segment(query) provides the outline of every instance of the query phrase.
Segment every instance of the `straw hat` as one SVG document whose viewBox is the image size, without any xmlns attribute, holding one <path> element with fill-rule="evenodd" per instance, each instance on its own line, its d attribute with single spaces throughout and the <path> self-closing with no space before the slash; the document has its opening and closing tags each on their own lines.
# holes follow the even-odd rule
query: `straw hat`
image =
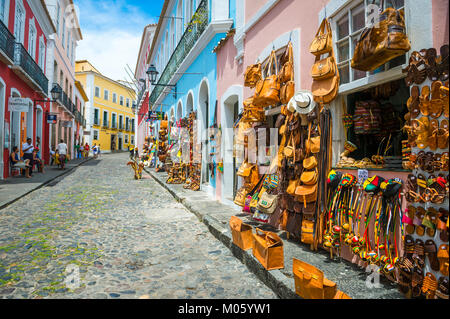
<svg viewBox="0 0 450 319">
<path fill-rule="evenodd" d="M 299 91 L 292 97 L 287 106 L 288 110 L 292 112 L 295 111 L 300 114 L 307 114 L 311 112 L 316 106 L 312 95 L 310 91 L 304 90 L 300 90 L 302 91 Z"/>
</svg>

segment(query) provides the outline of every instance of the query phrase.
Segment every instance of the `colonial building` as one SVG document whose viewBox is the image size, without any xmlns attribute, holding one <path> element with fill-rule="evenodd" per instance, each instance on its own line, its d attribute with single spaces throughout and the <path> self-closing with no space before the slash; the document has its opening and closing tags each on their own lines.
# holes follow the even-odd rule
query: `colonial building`
<svg viewBox="0 0 450 319">
<path fill-rule="evenodd" d="M 135 144 L 135 113 L 133 107 L 136 97 L 135 91 L 131 87 L 124 84 L 123 82 L 115 81 L 103 75 L 89 62 L 85 60 L 76 62 L 76 78 L 84 87 L 89 101 L 86 102 L 85 107 L 86 126 L 84 134 L 84 142 L 92 146 L 94 143 L 100 146 L 102 152 L 107 153 L 126 150 L 128 143 Z"/>
<path fill-rule="evenodd" d="M 47 58 L 50 35 L 55 33 L 56 29 L 50 16 L 44 1 L 28 0 L 1 0 L 0 5 L 0 179 L 10 176 L 9 154 L 14 146 L 21 148 L 22 143 L 29 137 L 35 146 L 37 136 L 41 139 L 40 151 L 45 164 L 49 162 L 49 127 L 46 118 L 50 111 L 49 99 L 52 86 L 48 79 L 48 62 Z"/>
</svg>

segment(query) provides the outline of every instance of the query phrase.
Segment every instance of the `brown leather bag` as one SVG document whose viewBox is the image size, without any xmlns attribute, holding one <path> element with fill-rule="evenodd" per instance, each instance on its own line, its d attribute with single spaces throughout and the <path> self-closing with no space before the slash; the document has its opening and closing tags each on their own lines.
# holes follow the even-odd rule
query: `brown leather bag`
<svg viewBox="0 0 450 319">
<path fill-rule="evenodd" d="M 247 194 L 251 191 L 251 187 L 247 186 L 249 185 L 244 185 L 238 190 L 234 200 L 234 203 L 239 206 L 243 207 L 245 203 L 245 198 L 246 200 Z"/>
<path fill-rule="evenodd" d="M 356 45 L 351 64 L 351 68 L 364 71 L 372 71 L 389 61 L 408 52 L 411 47 L 409 40 L 407 36 L 403 9 L 399 10 L 392 8 L 386 8 L 381 14 L 379 24 L 372 27 L 367 27 L 362 33 Z M 383 8 L 384 1 L 381 1 L 381 7 Z"/>
<path fill-rule="evenodd" d="M 295 191 L 295 195 L 298 196 L 298 200 L 304 203 L 304 207 L 308 206 L 305 204 L 309 203 L 314 202 L 317 200 L 317 183 L 313 185 L 301 185 L 296 187 Z"/>
<path fill-rule="evenodd" d="M 317 167 L 315 170 L 309 171 L 304 170 L 301 175 L 301 182 L 305 185 L 314 185 L 317 183 L 318 179 L 318 172 Z"/>
<path fill-rule="evenodd" d="M 277 74 L 278 68 L 277 59 L 274 51 L 272 51 L 270 58 L 265 70 L 266 76 L 265 78 L 260 80 L 256 85 L 253 103 L 256 106 L 264 107 L 272 105 L 277 105 L 280 101 L 280 82 Z M 274 69 L 275 71 L 271 76 L 266 74 Z"/>
<path fill-rule="evenodd" d="M 317 160 L 315 156 L 309 156 L 303 160 L 303 165 L 304 169 L 311 170 L 317 167 L 318 163 L 317 164 Z"/>
<path fill-rule="evenodd" d="M 315 80 L 324 80 L 335 76 L 336 72 L 337 65 L 336 64 L 333 56 L 329 56 L 321 60 L 320 61 L 320 56 L 317 56 L 315 62 L 312 67 L 311 71 L 311 75 L 314 81 Z"/>
<path fill-rule="evenodd" d="M 325 18 L 322 22 L 310 46 L 310 52 L 316 56 L 319 56 L 328 52 L 332 49 L 332 34 L 331 27 L 329 21 Z"/>
<path fill-rule="evenodd" d="M 297 295 L 304 299 L 324 299 L 324 275 L 322 271 L 315 267 L 307 263 L 300 260 L 293 258 L 293 270 L 295 286 L 295 290 Z"/>
<path fill-rule="evenodd" d="M 282 84 L 292 80 L 294 76 L 294 72 L 293 53 L 293 49 L 292 44 L 293 43 L 289 42 L 287 47 L 287 51 L 288 61 L 285 62 L 282 67 L 279 73 L 279 79 Z M 285 104 L 284 102 L 281 103 Z"/>
<path fill-rule="evenodd" d="M 235 245 L 244 250 L 252 249 L 253 245 L 253 241 L 252 228 L 250 225 L 246 224 L 239 218 L 233 215 L 230 219 L 229 223 L 232 234 L 233 242 Z"/>
<path fill-rule="evenodd" d="M 294 95 L 295 93 L 295 82 L 291 80 L 281 86 L 280 93 L 280 99 L 281 103 L 286 104 L 289 102 Z"/>
<path fill-rule="evenodd" d="M 253 168 L 254 168 L 255 164 L 250 164 L 246 159 L 241 165 L 238 170 L 237 175 L 243 177 L 249 177 L 251 173 Z"/>
<path fill-rule="evenodd" d="M 311 139 L 311 127 L 312 123 L 310 121 L 308 129 L 308 138 L 305 143 L 305 147 L 308 155 L 309 153 L 315 154 L 320 152 L 320 135 L 315 137 L 312 137 Z M 319 130 L 320 132 L 320 127 Z"/>
<path fill-rule="evenodd" d="M 316 103 L 324 104 L 328 104 L 334 100 L 337 96 L 339 87 L 340 79 L 339 73 L 337 70 L 335 76 L 329 78 L 324 80 L 313 81 L 311 89 L 314 99 Z"/>
<path fill-rule="evenodd" d="M 312 244 L 314 241 L 314 228 L 315 224 L 314 221 L 304 219 L 302 220 L 301 231 L 301 241 L 306 244 Z"/>
<path fill-rule="evenodd" d="M 266 231 L 256 228 L 256 233 L 253 234 L 254 240 L 253 250 L 252 252 L 254 257 L 263 265 L 265 269 L 269 270 L 280 269 L 284 268 L 284 259 L 283 242 L 279 236 L 275 233 Z"/>
<path fill-rule="evenodd" d="M 252 88 L 255 87 L 257 82 L 262 79 L 261 63 L 259 63 L 248 66 L 244 74 L 244 86 Z"/>
</svg>

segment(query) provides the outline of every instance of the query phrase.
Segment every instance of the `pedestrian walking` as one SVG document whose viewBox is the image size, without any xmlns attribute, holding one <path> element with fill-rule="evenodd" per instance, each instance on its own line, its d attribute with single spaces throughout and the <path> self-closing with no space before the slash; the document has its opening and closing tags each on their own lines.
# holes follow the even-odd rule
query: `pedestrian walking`
<svg viewBox="0 0 450 319">
<path fill-rule="evenodd" d="M 66 169 L 65 168 L 65 166 L 67 151 L 67 144 L 61 139 L 59 144 L 58 144 L 57 148 L 59 155 L 59 163 L 62 170 Z"/>
<path fill-rule="evenodd" d="M 29 169 L 29 176 L 32 176 L 32 171 L 34 163 L 33 162 L 33 153 L 34 147 L 32 143 L 32 139 L 31 138 L 27 138 L 27 142 L 22 144 L 23 157 L 24 161 L 29 159 L 30 165 L 28 169 Z"/>
<path fill-rule="evenodd" d="M 88 158 L 90 149 L 90 147 L 88 143 L 86 143 L 84 147 L 84 157 L 87 158 Z"/>
<path fill-rule="evenodd" d="M 97 146 L 95 142 L 93 146 L 92 145 L 93 158 L 96 159 L 97 159 Z"/>
<path fill-rule="evenodd" d="M 51 150 L 50 148 L 50 157 L 51 163 L 50 161 L 50 166 L 53 166 L 55 163 L 56 155 L 56 151 L 54 146 Z"/>
<path fill-rule="evenodd" d="M 130 160 L 132 160 L 134 156 L 134 146 L 129 143 L 128 145 L 128 149 L 130 153 Z"/>
<path fill-rule="evenodd" d="M 101 154 L 100 143 L 97 147 L 97 155 L 99 158 Z"/>
<path fill-rule="evenodd" d="M 76 156 L 77 159 L 81 158 L 81 152 L 80 147 L 81 147 L 79 143 L 77 142 L 75 146 Z"/>
</svg>

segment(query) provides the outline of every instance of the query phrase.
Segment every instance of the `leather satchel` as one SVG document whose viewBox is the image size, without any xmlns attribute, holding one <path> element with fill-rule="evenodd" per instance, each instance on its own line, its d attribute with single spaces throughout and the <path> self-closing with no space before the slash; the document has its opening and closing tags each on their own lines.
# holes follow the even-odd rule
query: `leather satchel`
<svg viewBox="0 0 450 319">
<path fill-rule="evenodd" d="M 295 94 L 295 82 L 292 80 L 290 80 L 282 85 L 281 87 L 280 94 L 280 100 L 282 104 L 287 104 Z"/>
<path fill-rule="evenodd" d="M 257 209 L 261 212 L 267 214 L 273 214 L 277 206 L 278 195 L 271 195 L 266 192 L 264 192 L 260 198 L 258 204 Z"/>
<path fill-rule="evenodd" d="M 256 227 L 256 233 L 253 234 L 254 239 L 253 252 L 252 250 L 253 255 L 264 267 L 267 270 L 281 269 L 284 268 L 284 259 L 283 242 L 280 237 L 276 234 L 272 232 L 264 231 Z"/>
<path fill-rule="evenodd" d="M 337 67 L 333 56 L 330 56 L 321 60 L 319 60 L 320 56 L 316 56 L 316 61 L 313 65 L 311 71 L 311 75 L 314 81 L 315 80 L 324 80 L 335 76 L 336 74 L 336 67 Z"/>
<path fill-rule="evenodd" d="M 269 61 L 266 67 L 266 72 L 270 71 L 273 69 L 275 70 L 274 74 L 268 75 L 263 79 L 259 80 L 256 85 L 253 103 L 256 106 L 264 107 L 272 105 L 277 105 L 280 101 L 280 82 L 277 74 L 276 73 L 278 69 L 277 60 L 275 53 L 275 51 L 272 51 Z"/>
<path fill-rule="evenodd" d="M 303 202 L 305 208 L 307 205 L 307 203 L 315 202 L 317 199 L 317 183 L 313 185 L 301 185 L 296 187 L 295 191 L 295 195 L 298 196 L 299 201 Z"/>
<path fill-rule="evenodd" d="M 299 183 L 299 180 L 297 179 L 291 179 L 289 182 L 288 186 L 286 190 L 286 194 L 287 193 L 290 195 L 295 195 L 296 190 Z"/>
<path fill-rule="evenodd" d="M 332 49 L 332 36 L 331 27 L 329 22 L 325 17 L 322 22 L 310 46 L 310 52 L 316 56 L 319 56 L 328 52 Z"/>
<path fill-rule="evenodd" d="M 258 81 L 261 80 L 262 76 L 261 63 L 259 63 L 248 66 L 244 74 L 244 86 L 252 88 L 255 87 Z"/>
<path fill-rule="evenodd" d="M 246 224 L 239 218 L 233 215 L 230 219 L 229 223 L 232 234 L 233 242 L 234 244 L 243 250 L 247 250 L 253 248 L 253 241 L 252 228 L 250 225 Z"/>
<path fill-rule="evenodd" d="M 338 70 L 334 76 L 324 80 L 313 81 L 311 89 L 314 99 L 315 103 L 327 104 L 333 101 L 336 97 L 338 93 L 340 79 Z"/>
<path fill-rule="evenodd" d="M 255 165 L 253 164 L 248 163 L 248 161 L 244 161 L 241 165 L 238 170 L 237 175 L 243 177 L 249 177 Z"/>
<path fill-rule="evenodd" d="M 293 269 L 295 286 L 295 290 L 297 295 L 304 299 L 324 299 L 324 275 L 322 271 L 311 265 L 307 263 L 300 260 L 293 258 Z"/>
<path fill-rule="evenodd" d="M 315 224 L 314 221 L 308 220 L 309 219 L 304 219 L 302 220 L 301 231 L 301 242 L 305 243 L 306 244 L 312 244 L 314 241 L 314 228 Z"/>
<path fill-rule="evenodd" d="M 320 152 L 320 135 L 315 137 L 312 137 L 311 139 L 311 123 L 309 123 L 308 134 L 308 138 L 305 143 L 305 147 L 308 154 L 311 153 L 315 154 Z"/>
<path fill-rule="evenodd" d="M 293 49 L 292 44 L 293 43 L 289 42 L 287 47 L 287 51 L 288 61 L 285 62 L 282 67 L 279 73 L 279 77 L 280 83 L 285 83 L 292 80 L 294 76 L 294 72 L 293 53 Z"/>
<path fill-rule="evenodd" d="M 301 182 L 305 185 L 314 185 L 317 183 L 318 179 L 318 172 L 317 168 L 312 171 L 303 171 L 301 175 Z"/>
<path fill-rule="evenodd" d="M 311 170 L 317 167 L 318 163 L 317 164 L 317 160 L 315 156 L 309 156 L 303 160 L 303 168 L 309 170 Z"/>
<path fill-rule="evenodd" d="M 381 14 L 378 25 L 364 29 L 356 45 L 351 64 L 351 68 L 364 71 L 372 71 L 389 61 L 408 52 L 411 47 L 409 40 L 406 33 L 406 29 L 404 17 L 404 9 L 398 10 L 394 8 L 386 8 Z M 382 1 L 381 6 L 382 8 L 385 1 Z"/>
<path fill-rule="evenodd" d="M 243 206 L 244 206 L 247 195 L 251 190 L 248 186 L 245 185 L 239 189 L 235 197 L 234 202 L 237 205 L 242 207 Z"/>
</svg>

